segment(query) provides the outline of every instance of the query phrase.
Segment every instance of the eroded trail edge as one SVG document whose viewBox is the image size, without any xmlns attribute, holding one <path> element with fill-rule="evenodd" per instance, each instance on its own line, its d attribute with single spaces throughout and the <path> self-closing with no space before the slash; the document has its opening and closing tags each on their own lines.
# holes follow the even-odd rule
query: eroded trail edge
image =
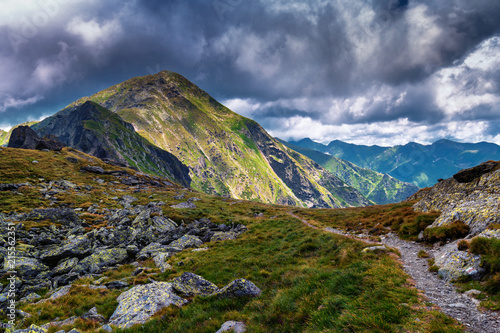
<svg viewBox="0 0 500 333">
<path fill-rule="evenodd" d="M 497 313 L 485 310 L 481 311 L 478 309 L 479 301 L 465 294 L 458 293 L 454 287 L 438 277 L 437 274 L 428 271 L 428 266 L 427 259 L 418 257 L 418 252 L 422 250 L 430 252 L 428 248 L 417 243 L 403 240 L 392 233 L 381 237 L 381 242 L 377 243 L 358 237 L 353 236 L 341 230 L 332 228 L 323 228 L 321 230 L 365 242 L 369 244 L 384 244 L 390 247 L 398 249 L 401 254 L 401 259 L 405 272 L 415 281 L 415 285 L 418 290 L 422 291 L 428 301 L 438 306 L 443 313 L 457 320 L 465 326 L 468 332 L 481 333 L 496 333 L 500 332 L 500 317 Z M 290 212 L 288 214 L 296 218 L 309 227 L 320 230 L 321 229 Z"/>
</svg>

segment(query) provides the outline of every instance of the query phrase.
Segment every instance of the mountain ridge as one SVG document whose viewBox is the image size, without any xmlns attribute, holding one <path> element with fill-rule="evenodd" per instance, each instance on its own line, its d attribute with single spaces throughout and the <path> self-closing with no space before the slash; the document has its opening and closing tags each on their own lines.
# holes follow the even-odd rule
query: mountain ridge
<svg viewBox="0 0 500 333">
<path fill-rule="evenodd" d="M 448 178 L 460 170 L 469 168 L 488 160 L 500 160 L 500 146 L 493 143 L 484 142 L 474 143 L 461 143 L 445 139 L 439 140 L 430 145 L 423 145 L 413 142 L 403 145 L 389 147 L 357 145 L 335 140 L 326 145 L 307 139 L 297 141 L 290 141 L 291 144 L 320 151 L 349 161 L 361 167 L 370 169 L 382 173 L 386 173 L 393 177 L 402 181 L 412 183 L 421 188 L 433 186 L 438 180 Z"/>
</svg>

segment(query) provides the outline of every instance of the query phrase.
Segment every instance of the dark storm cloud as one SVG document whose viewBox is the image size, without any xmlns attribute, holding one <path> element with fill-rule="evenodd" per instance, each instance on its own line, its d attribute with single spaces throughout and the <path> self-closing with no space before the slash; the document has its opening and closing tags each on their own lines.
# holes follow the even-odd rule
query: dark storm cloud
<svg viewBox="0 0 500 333">
<path fill-rule="evenodd" d="M 151 74 L 166 69 L 179 72 L 220 100 L 250 99 L 263 107 L 253 111 L 252 117 L 265 123 L 268 119 L 310 118 L 326 124 L 340 123 L 351 124 L 390 121 L 404 118 L 417 123 L 437 124 L 446 118 L 446 111 L 436 103 L 432 77 L 442 69 L 461 61 L 482 42 L 500 32 L 500 2 L 492 0 L 467 1 L 463 0 L 421 1 L 398 0 L 348 1 L 291 1 L 191 0 L 105 1 L 51 0 L 59 4 L 59 10 L 52 10 L 46 23 L 40 20 L 44 11 L 38 4 L 28 9 L 16 20 L 0 21 L 0 125 L 13 124 L 52 113 L 80 96 L 89 95 L 134 76 Z M 471 91 L 481 89 L 478 79 L 487 79 L 498 97 L 499 72 L 480 73 L 474 71 L 467 78 Z M 470 112 L 469 118 L 490 119 L 498 109 L 493 106 L 484 105 Z M 28 22 L 35 22 L 38 14 L 37 32 L 26 35 Z M 336 109 L 332 107 L 332 100 L 345 101 Z M 369 101 L 355 103 L 362 95 Z M 301 99 L 300 106 L 293 105 L 293 99 Z M 360 103 L 366 108 L 361 113 L 356 106 Z"/>
</svg>

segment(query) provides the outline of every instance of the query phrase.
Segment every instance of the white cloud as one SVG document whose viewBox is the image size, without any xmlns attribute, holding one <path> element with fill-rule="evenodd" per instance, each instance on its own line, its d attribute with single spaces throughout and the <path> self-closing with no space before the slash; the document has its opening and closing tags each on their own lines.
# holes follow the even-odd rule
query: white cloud
<svg viewBox="0 0 500 333">
<path fill-rule="evenodd" d="M 6 109 L 11 108 L 18 108 L 34 104 L 35 103 L 42 99 L 40 96 L 35 96 L 24 99 L 17 98 L 10 96 L 6 96 L 8 97 L 2 98 L 0 106 L 0 112 L 4 112 Z"/>
<path fill-rule="evenodd" d="M 98 47 L 100 48 L 106 46 L 122 34 L 122 28 L 118 20 L 112 20 L 101 24 L 93 19 L 86 21 L 82 17 L 77 17 L 70 21 L 67 27 L 67 31 L 73 34 L 81 37 L 86 46 Z"/>
<path fill-rule="evenodd" d="M 58 43 L 61 49 L 61 51 L 55 56 L 50 58 L 40 59 L 37 63 L 35 68 L 32 74 L 32 78 L 34 82 L 32 89 L 35 90 L 45 91 L 64 82 L 73 75 L 73 71 L 71 67 L 75 59 L 72 55 L 67 44 L 60 42 Z"/>
<path fill-rule="evenodd" d="M 442 69 L 433 76 L 430 81 L 436 88 L 436 103 L 449 117 L 459 116 L 465 112 L 473 110 L 478 107 L 483 106 L 499 108 L 500 104 L 500 98 L 498 95 L 499 82 L 496 81 L 494 76 L 488 75 L 489 74 L 500 71 L 500 37 L 493 37 L 483 43 L 462 62 L 452 67 Z"/>
<path fill-rule="evenodd" d="M 353 124 L 327 125 L 307 117 L 295 117 L 286 119 L 275 119 L 269 124 L 277 129 L 269 131 L 271 135 L 286 140 L 308 138 L 326 144 L 334 140 L 339 140 L 355 144 L 387 146 L 402 145 L 411 141 L 423 144 L 430 144 L 442 138 L 451 138 L 464 142 L 475 142 L 486 141 L 500 144 L 500 135 L 487 134 L 488 122 L 482 121 L 458 121 L 445 124 L 425 125 L 413 122 L 405 119 L 367 124 Z"/>
</svg>

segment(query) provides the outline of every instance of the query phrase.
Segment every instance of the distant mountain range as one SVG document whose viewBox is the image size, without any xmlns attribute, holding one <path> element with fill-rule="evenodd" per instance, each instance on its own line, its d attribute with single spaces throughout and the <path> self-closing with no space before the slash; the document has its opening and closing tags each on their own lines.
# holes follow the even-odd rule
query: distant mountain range
<svg viewBox="0 0 500 333">
<path fill-rule="evenodd" d="M 448 140 L 440 140 L 430 145 L 423 145 L 412 142 L 405 145 L 400 145 L 391 147 L 367 146 L 351 144 L 336 140 L 331 142 L 327 145 L 315 142 L 307 138 L 299 141 L 289 141 L 293 145 L 314 150 L 349 161 L 360 167 L 367 168 L 393 177 L 402 181 L 412 183 L 421 188 L 433 186 L 440 179 L 447 179 L 460 170 L 470 168 L 488 160 L 500 160 L 500 146 L 492 143 L 483 142 L 474 144 L 468 143 L 460 143 Z"/>
<path fill-rule="evenodd" d="M 288 147 L 310 158 L 338 177 L 349 185 L 359 190 L 367 198 L 377 204 L 383 204 L 400 202 L 417 192 L 419 188 L 413 184 L 403 182 L 388 175 L 377 172 L 366 168 L 362 168 L 350 162 L 321 152 L 313 149 L 304 148 L 296 145 L 291 144 L 285 141 L 277 139 Z"/>
<path fill-rule="evenodd" d="M 178 164 L 178 160 L 187 167 L 191 187 L 202 192 L 268 203 L 285 204 L 312 207 L 337 207 L 364 206 L 372 203 L 359 192 L 310 159 L 286 147 L 268 134 L 258 123 L 234 113 L 182 76 L 172 72 L 165 71 L 157 74 L 134 78 L 100 92 L 90 97 L 82 98 L 53 116 L 46 119 L 32 127 L 42 136 L 53 134 L 60 138 L 67 145 L 96 156 L 110 158 L 124 162 L 144 172 L 159 174 L 169 174 L 179 183 L 188 185 L 186 175 Z M 159 161 L 161 156 L 168 156 L 168 164 L 175 164 L 170 169 Z"/>
</svg>

